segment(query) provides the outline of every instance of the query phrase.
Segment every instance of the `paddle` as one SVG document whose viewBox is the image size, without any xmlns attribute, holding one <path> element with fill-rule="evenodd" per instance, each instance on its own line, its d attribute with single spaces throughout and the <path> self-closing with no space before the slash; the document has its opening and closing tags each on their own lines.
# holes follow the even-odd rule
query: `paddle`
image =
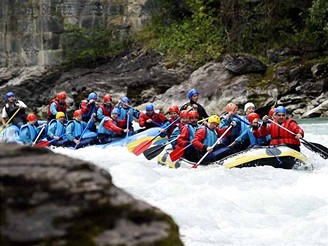
<svg viewBox="0 0 328 246">
<path fill-rule="evenodd" d="M 19 107 L 9 119 L 3 126 L 0 130 L 0 134 L 2 132 L 11 121 L 13 119 L 20 109 Z"/>
<path fill-rule="evenodd" d="M 44 124 L 41 128 L 41 129 L 39 133 L 34 141 L 31 146 L 32 147 L 34 147 L 37 141 L 40 137 L 42 133 L 42 132 L 46 126 L 46 124 Z"/>
<path fill-rule="evenodd" d="M 179 136 L 177 136 L 177 137 L 168 142 L 164 143 L 160 145 L 154 146 L 147 149 L 143 152 L 144 156 L 149 160 L 153 159 L 155 157 L 161 153 L 165 147 L 166 146 L 176 140 Z"/>
<path fill-rule="evenodd" d="M 317 143 L 309 142 L 302 138 L 300 140 L 303 144 L 305 147 L 314 152 L 319 153 L 322 158 L 327 159 L 328 157 L 328 150 L 325 146 L 321 146 L 323 145 Z M 280 127 L 286 131 L 290 133 L 295 136 L 296 134 L 288 129 L 269 119 L 268 121 Z"/>
<path fill-rule="evenodd" d="M 57 139 L 53 139 L 49 141 L 43 141 L 36 144 L 35 147 L 45 147 L 49 146 L 52 142 L 58 141 Z M 67 134 L 65 133 L 61 135 L 58 137 L 60 138 L 62 137 Z"/>
<path fill-rule="evenodd" d="M 125 140 L 125 145 L 129 144 L 128 143 L 129 137 L 129 130 L 128 132 L 130 121 L 129 123 L 130 116 L 128 112 L 127 117 L 127 126 L 126 131 L 127 129 Z"/>
<path fill-rule="evenodd" d="M 159 131 L 158 134 L 155 135 L 152 139 L 144 141 L 134 148 L 132 152 L 136 155 L 138 156 L 139 155 L 145 151 L 152 143 L 154 139 L 158 137 L 161 133 L 161 131 Z M 167 126 L 164 128 L 162 129 L 166 130 L 167 129 L 177 121 L 180 119 L 178 118 L 172 122 Z"/>
<path fill-rule="evenodd" d="M 191 146 L 193 144 L 191 143 L 186 146 L 182 148 L 178 148 L 174 149 L 169 155 L 172 162 L 173 160 L 173 162 L 179 159 L 183 156 L 184 152 L 184 150 Z"/>
<path fill-rule="evenodd" d="M 232 127 L 232 125 L 230 125 L 225 131 L 217 140 L 211 147 L 212 148 L 214 148 L 227 133 Z M 193 168 L 197 168 L 200 164 L 210 152 L 208 150 L 204 155 L 196 164 L 191 167 Z"/>
<path fill-rule="evenodd" d="M 82 138 L 84 134 L 88 128 L 94 117 L 94 116 L 93 114 L 87 123 L 87 125 L 84 130 L 83 130 L 81 135 L 78 140 L 80 141 Z M 76 144 L 74 148 L 75 150 L 77 148 L 78 144 Z"/>
</svg>

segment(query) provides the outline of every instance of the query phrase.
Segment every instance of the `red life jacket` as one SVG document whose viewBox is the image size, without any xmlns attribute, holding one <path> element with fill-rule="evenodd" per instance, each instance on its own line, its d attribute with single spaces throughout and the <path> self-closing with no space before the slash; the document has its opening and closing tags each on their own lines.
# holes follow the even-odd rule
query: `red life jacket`
<svg viewBox="0 0 328 246">
<path fill-rule="evenodd" d="M 270 145 L 291 144 L 296 145 L 300 145 L 300 140 L 294 137 L 296 136 L 292 134 L 283 129 L 275 124 L 271 123 L 269 127 L 271 128 L 270 130 L 271 138 Z M 296 134 L 300 133 L 303 137 L 304 136 L 304 132 L 293 119 L 287 119 L 283 122 L 282 126 L 283 126 Z"/>
<path fill-rule="evenodd" d="M 50 118 L 54 119 L 56 117 L 52 115 L 50 109 L 50 105 L 54 102 L 55 102 L 57 110 L 57 112 L 62 112 L 66 114 L 67 105 L 65 101 L 63 105 L 59 104 L 58 100 L 55 99 L 57 98 L 54 98 L 49 102 L 48 107 L 48 113 L 47 111 L 48 118 Z"/>
<path fill-rule="evenodd" d="M 108 111 L 104 104 L 100 104 L 98 107 L 99 108 L 101 108 L 103 112 L 103 115 L 106 116 L 110 117 L 111 115 L 111 111 Z M 112 111 L 112 106 L 111 109 Z"/>
</svg>

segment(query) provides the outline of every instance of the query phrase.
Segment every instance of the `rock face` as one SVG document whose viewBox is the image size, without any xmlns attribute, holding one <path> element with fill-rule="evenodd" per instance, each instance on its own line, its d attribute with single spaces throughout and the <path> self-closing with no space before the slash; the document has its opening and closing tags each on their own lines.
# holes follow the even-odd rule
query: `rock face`
<svg viewBox="0 0 328 246">
<path fill-rule="evenodd" d="M 0 177 L 1 207 L 0 240 L 3 245 L 147 245 L 182 245 L 177 226 L 170 217 L 166 215 L 159 210 L 141 201 L 135 199 L 112 184 L 110 175 L 106 171 L 86 162 L 59 155 L 45 149 L 31 148 L 13 144 L 0 144 Z"/>
<path fill-rule="evenodd" d="M 83 0 L 32 0 L 28 1 L 14 0 L 2 0 L 0 11 L 0 67 L 15 67 L 19 66 L 23 67 L 34 66 L 52 66 L 61 63 L 62 55 L 64 24 L 68 23 L 76 25 L 80 27 L 91 28 L 101 22 L 115 29 L 116 35 L 121 38 L 130 34 L 133 30 L 141 28 L 149 18 L 146 7 L 144 7 L 146 0 L 99 0 L 95 1 Z"/>
</svg>

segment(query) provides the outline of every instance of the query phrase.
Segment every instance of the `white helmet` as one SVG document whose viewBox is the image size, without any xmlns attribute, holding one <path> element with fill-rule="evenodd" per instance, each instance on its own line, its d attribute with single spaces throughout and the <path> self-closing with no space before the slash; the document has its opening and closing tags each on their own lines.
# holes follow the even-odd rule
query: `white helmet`
<svg viewBox="0 0 328 246">
<path fill-rule="evenodd" d="M 251 102 L 247 102 L 249 103 L 246 103 L 244 107 L 244 111 L 246 112 L 246 110 L 250 107 L 254 107 L 255 109 L 255 105 Z"/>
</svg>

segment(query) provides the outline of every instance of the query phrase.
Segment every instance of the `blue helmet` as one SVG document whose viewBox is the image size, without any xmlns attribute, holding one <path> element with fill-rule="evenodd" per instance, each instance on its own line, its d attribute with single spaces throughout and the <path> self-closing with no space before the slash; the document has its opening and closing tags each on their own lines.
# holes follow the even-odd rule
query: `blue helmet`
<svg viewBox="0 0 328 246">
<path fill-rule="evenodd" d="M 194 89 L 192 89 L 188 91 L 187 95 L 189 99 L 191 99 L 193 95 L 198 94 L 199 96 L 199 94 L 198 90 Z"/>
<path fill-rule="evenodd" d="M 286 108 L 282 106 L 278 106 L 275 110 L 275 114 L 282 113 L 284 113 L 286 116 L 287 113 Z"/>
<path fill-rule="evenodd" d="M 112 111 L 111 114 L 116 114 L 120 115 L 120 110 L 119 109 L 115 107 Z"/>
<path fill-rule="evenodd" d="M 154 111 L 154 105 L 150 103 L 147 103 L 146 107 L 146 111 Z"/>
<path fill-rule="evenodd" d="M 94 99 L 97 100 L 97 94 L 93 92 L 88 95 L 88 100 Z"/>
<path fill-rule="evenodd" d="M 15 96 L 13 92 L 8 92 L 7 94 L 6 92 L 5 99 L 8 100 L 9 98 L 10 97 Z"/>
<path fill-rule="evenodd" d="M 120 100 L 124 103 L 127 103 L 127 101 L 130 105 L 131 103 L 131 102 L 129 98 L 128 97 L 124 97 Z"/>
</svg>

